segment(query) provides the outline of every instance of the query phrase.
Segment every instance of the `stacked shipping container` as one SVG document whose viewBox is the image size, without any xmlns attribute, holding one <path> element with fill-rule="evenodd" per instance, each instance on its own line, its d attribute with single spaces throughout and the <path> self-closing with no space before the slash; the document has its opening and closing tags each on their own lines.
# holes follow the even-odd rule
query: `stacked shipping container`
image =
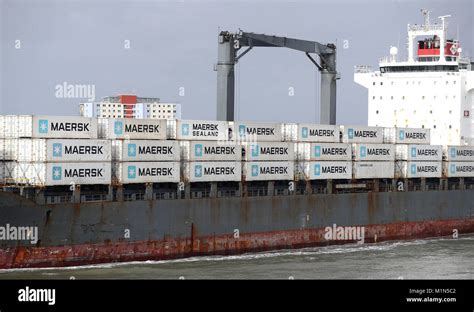
<svg viewBox="0 0 474 312">
<path fill-rule="evenodd" d="M 442 178 L 442 146 L 421 144 L 398 144 L 396 152 L 396 178 Z"/>
<path fill-rule="evenodd" d="M 235 181 L 272 181 L 302 179 L 315 180 L 342 179 L 467 177 L 474 176 L 474 146 L 448 146 L 443 150 L 441 146 L 429 145 L 430 133 L 429 129 L 392 128 L 299 124 L 185 120 L 175 121 L 140 119 L 93 119 L 78 117 L 28 116 L 10 116 L 0 116 L 0 179 L 5 184 L 21 184 L 38 186 L 80 184 L 139 183 L 216 182 Z M 444 154 L 445 163 L 441 162 Z"/>
<path fill-rule="evenodd" d="M 89 118 L 76 117 L 42 116 L 3 116 L 3 136 L 9 137 L 3 141 L 3 173 L 4 183 L 10 183 L 39 186 L 79 184 L 110 184 L 111 180 L 110 156 L 110 142 L 106 140 L 97 140 L 97 120 Z"/>
<path fill-rule="evenodd" d="M 176 137 L 180 142 L 182 150 L 182 160 L 183 180 L 187 182 L 241 182 L 241 148 L 239 144 L 228 140 L 231 138 L 232 128 L 228 122 L 224 121 L 181 120 L 177 122 Z"/>
<path fill-rule="evenodd" d="M 126 118 L 122 119 L 99 119 L 99 135 L 104 138 L 112 139 L 112 162 L 113 182 L 119 184 L 150 183 L 176 183 L 180 181 L 180 147 L 177 142 L 167 140 L 167 121 L 154 119 L 135 119 Z"/>
<path fill-rule="evenodd" d="M 395 156 L 396 160 L 395 165 L 395 178 L 440 178 L 442 174 L 441 153 L 440 146 L 430 146 L 430 129 L 405 128 L 384 128 L 384 142 L 396 144 Z"/>
<path fill-rule="evenodd" d="M 352 144 L 352 152 L 354 160 L 353 165 L 353 179 L 393 178 L 394 174 L 394 150 L 393 145 L 385 145 L 383 138 L 383 128 L 379 127 L 351 126 L 341 126 L 342 138 L 343 142 Z"/>
<path fill-rule="evenodd" d="M 282 181 L 294 179 L 295 161 L 295 143 L 284 141 L 293 139 L 293 128 L 280 123 L 237 122 L 233 124 L 237 139 L 242 142 L 243 154 L 243 176 L 246 181 Z"/>
<path fill-rule="evenodd" d="M 223 182 L 232 181 L 237 182 L 241 181 L 241 146 L 232 141 L 181 141 L 183 165 L 184 180 L 190 182 Z"/>
<path fill-rule="evenodd" d="M 301 124 L 298 133 L 298 158 L 300 161 L 297 166 L 299 173 L 304 173 L 298 176 L 299 179 L 302 175 L 305 179 L 314 180 L 337 179 L 352 179 L 351 144 L 340 143 L 340 130 L 338 126 L 330 125 L 323 125 Z"/>
<path fill-rule="evenodd" d="M 474 146 L 446 146 L 443 151 L 446 162 L 444 162 L 443 172 L 446 177 L 470 177 L 474 176 Z"/>
</svg>

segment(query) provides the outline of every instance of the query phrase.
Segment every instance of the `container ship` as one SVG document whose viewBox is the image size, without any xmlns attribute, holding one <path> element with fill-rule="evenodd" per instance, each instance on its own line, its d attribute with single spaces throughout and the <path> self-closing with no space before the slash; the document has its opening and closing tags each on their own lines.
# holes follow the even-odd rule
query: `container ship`
<svg viewBox="0 0 474 312">
<path fill-rule="evenodd" d="M 408 25 L 409 49 L 414 49 L 414 37 L 424 37 L 417 45 L 416 58 L 412 50 L 407 61 L 398 62 L 397 49 L 392 48 L 390 58 L 380 61 L 380 70 L 375 72 L 366 66 L 356 66 L 355 81 L 369 89 L 369 126 L 338 125 L 138 118 L 133 114 L 153 112 L 153 105 L 134 96 L 119 96 L 107 103 L 82 105 L 81 111 L 102 116 L 56 116 L 6 115 L 0 117 L 0 269 L 70 266 L 116 262 L 172 259 L 205 255 L 227 255 L 251 252 L 353 243 L 362 238 L 364 243 L 474 233 L 474 148 L 472 138 L 472 115 L 474 80 L 470 62 L 460 56 L 459 41 L 446 39 L 446 25 L 442 16 L 442 25 L 430 24 L 427 17 L 424 25 Z M 111 104 L 121 115 L 103 116 L 111 111 Z M 342 235 L 327 235 L 332 229 Z"/>
</svg>

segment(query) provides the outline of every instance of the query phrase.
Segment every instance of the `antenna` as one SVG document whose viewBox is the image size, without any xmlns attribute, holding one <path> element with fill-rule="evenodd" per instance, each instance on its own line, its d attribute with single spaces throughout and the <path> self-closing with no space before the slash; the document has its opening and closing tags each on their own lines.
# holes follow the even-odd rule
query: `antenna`
<svg viewBox="0 0 474 312">
<path fill-rule="evenodd" d="M 451 15 L 443 15 L 445 16 L 440 16 L 437 18 L 441 19 L 443 28 L 443 30 L 445 30 L 447 25 L 447 22 L 445 22 L 445 19 L 449 17 L 451 17 Z"/>
<path fill-rule="evenodd" d="M 421 9 L 421 11 L 424 17 L 424 24 L 425 30 L 428 30 L 430 26 L 430 11 L 426 9 Z"/>
</svg>

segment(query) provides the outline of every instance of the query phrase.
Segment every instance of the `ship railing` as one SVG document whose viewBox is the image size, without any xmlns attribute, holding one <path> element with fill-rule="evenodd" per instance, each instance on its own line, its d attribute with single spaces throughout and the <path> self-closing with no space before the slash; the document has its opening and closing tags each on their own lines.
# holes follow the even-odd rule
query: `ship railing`
<svg viewBox="0 0 474 312">
<path fill-rule="evenodd" d="M 358 65 L 354 66 L 354 72 L 357 73 L 368 73 L 372 72 L 372 67 L 368 65 Z"/>
<path fill-rule="evenodd" d="M 105 194 L 89 194 L 85 195 L 81 195 L 81 202 L 96 202 L 103 201 L 107 200 L 107 195 Z"/>
<path fill-rule="evenodd" d="M 415 24 L 413 25 L 408 25 L 408 31 L 426 31 L 439 30 L 443 30 L 443 26 L 441 25 L 433 24 L 435 25 L 421 25 Z"/>
<path fill-rule="evenodd" d="M 224 198 L 246 196 L 250 197 L 302 195 L 313 194 L 313 195 L 335 193 L 333 194 L 344 193 L 385 192 L 397 191 L 393 179 L 370 179 L 368 180 L 335 180 L 331 182 L 324 180 L 305 181 L 307 180 L 293 181 L 297 184 L 293 192 L 288 189 L 288 181 L 250 182 L 229 185 L 225 184 L 216 186 L 205 184 L 190 185 L 188 198 L 197 199 L 215 197 Z M 407 179 L 405 191 L 458 190 L 465 189 L 474 190 L 474 178 L 427 178 L 425 179 Z M 66 189 L 46 189 L 42 191 L 44 195 L 38 197 L 38 189 L 25 187 L 21 188 L 4 186 L 4 191 L 15 192 L 26 198 L 42 198 L 41 203 L 53 204 L 72 203 L 73 195 Z M 80 202 L 95 202 L 111 200 L 122 200 L 126 201 L 143 200 L 147 197 L 146 192 L 135 187 L 123 190 L 123 196 L 119 199 L 117 193 L 113 191 L 113 198 L 110 198 L 110 191 L 87 190 L 88 194 L 81 194 Z M 164 186 L 155 185 L 151 199 L 158 200 L 169 200 L 186 198 L 186 194 L 168 185 Z"/>
<path fill-rule="evenodd" d="M 236 190 L 220 190 L 222 191 L 218 191 L 218 195 L 216 196 L 221 197 L 236 197 L 238 195 Z"/>
<path fill-rule="evenodd" d="M 264 187 L 260 187 L 262 188 L 256 188 L 248 189 L 247 194 L 247 196 L 251 197 L 266 196 L 268 195 L 268 189 Z"/>
<path fill-rule="evenodd" d="M 144 200 L 145 196 L 145 193 L 143 192 L 139 192 L 137 193 L 124 193 L 123 196 L 123 200 L 126 201 Z"/>
<path fill-rule="evenodd" d="M 157 200 L 168 200 L 177 199 L 177 192 L 173 192 L 169 191 L 171 192 L 155 192 L 153 197 Z"/>
<path fill-rule="evenodd" d="M 70 203 L 72 199 L 72 197 L 68 195 L 63 195 L 59 196 L 45 196 L 45 200 L 46 204 L 55 204 L 66 203 Z"/>
<path fill-rule="evenodd" d="M 313 187 L 312 190 L 312 194 L 327 194 L 327 187 L 317 186 L 319 187 Z"/>
<path fill-rule="evenodd" d="M 210 191 L 206 190 L 201 190 L 197 191 L 192 191 L 191 194 L 191 198 L 209 198 L 210 196 Z"/>
</svg>

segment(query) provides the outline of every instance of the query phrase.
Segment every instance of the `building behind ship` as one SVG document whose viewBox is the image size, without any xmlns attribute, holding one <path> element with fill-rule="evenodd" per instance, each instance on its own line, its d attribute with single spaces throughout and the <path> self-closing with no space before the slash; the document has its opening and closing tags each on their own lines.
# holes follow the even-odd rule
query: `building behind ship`
<svg viewBox="0 0 474 312">
<path fill-rule="evenodd" d="M 120 95 L 105 97 L 100 102 L 88 103 L 80 103 L 80 115 L 83 117 L 108 118 L 134 118 L 157 119 L 165 119 L 170 120 L 181 119 L 181 105 L 176 103 L 162 103 L 159 98 L 152 98 L 138 97 L 135 95 Z"/>
</svg>

